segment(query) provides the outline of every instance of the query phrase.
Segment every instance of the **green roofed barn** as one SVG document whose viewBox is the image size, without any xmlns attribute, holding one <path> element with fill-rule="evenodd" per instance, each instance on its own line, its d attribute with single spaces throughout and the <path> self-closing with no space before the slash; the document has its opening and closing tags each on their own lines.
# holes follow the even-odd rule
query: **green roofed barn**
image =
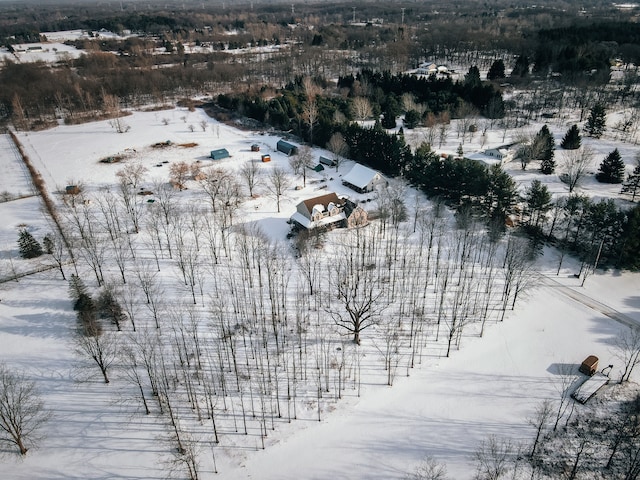
<svg viewBox="0 0 640 480">
<path fill-rule="evenodd" d="M 288 156 L 295 155 L 298 153 L 298 147 L 294 145 L 283 140 L 279 140 L 277 143 L 277 150 L 283 153 Z"/>
<path fill-rule="evenodd" d="M 227 149 L 223 148 L 219 149 L 213 150 L 210 153 L 210 157 L 214 160 L 219 160 L 230 157 L 230 155 Z"/>
</svg>

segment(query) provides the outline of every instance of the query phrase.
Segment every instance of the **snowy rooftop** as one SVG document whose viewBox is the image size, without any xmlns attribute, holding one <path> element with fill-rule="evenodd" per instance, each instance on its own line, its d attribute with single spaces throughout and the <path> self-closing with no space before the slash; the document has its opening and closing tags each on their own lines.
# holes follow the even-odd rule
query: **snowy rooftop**
<svg viewBox="0 0 640 480">
<path fill-rule="evenodd" d="M 356 163 L 348 173 L 343 177 L 343 181 L 359 188 L 363 189 L 380 174 L 376 171 L 363 165 Z"/>
</svg>

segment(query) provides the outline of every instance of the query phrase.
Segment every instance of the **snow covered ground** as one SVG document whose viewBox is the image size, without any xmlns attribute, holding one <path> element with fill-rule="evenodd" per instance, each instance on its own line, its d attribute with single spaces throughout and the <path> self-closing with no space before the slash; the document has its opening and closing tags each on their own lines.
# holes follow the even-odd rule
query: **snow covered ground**
<svg viewBox="0 0 640 480">
<path fill-rule="evenodd" d="M 538 270 L 551 280 L 529 292 L 503 322 L 491 323 L 482 339 L 470 331 L 449 359 L 427 349 L 420 365 L 408 372 L 402 367 L 392 388 L 385 385 L 384 372 L 372 367 L 365 377 L 360 397 L 352 391 L 323 414 L 321 423 L 309 417 L 279 426 L 265 441 L 266 446 L 232 441 L 215 448 L 216 476 L 212 454 L 203 449 L 201 478 L 240 479 L 401 479 L 428 454 L 447 464 L 451 478 L 470 479 L 473 473 L 473 453 L 483 439 L 492 434 L 529 442 L 533 432 L 527 421 L 541 400 L 558 398 L 556 376 L 558 364 L 577 364 L 589 354 L 600 356 L 602 366 L 614 362 L 614 377 L 620 373 L 612 354 L 612 341 L 624 325 L 612 318 L 617 313 L 640 324 L 640 275 L 623 272 L 600 272 L 588 278 L 583 288 L 573 274 L 579 267 L 568 260 L 556 277 L 557 254 L 549 249 L 539 261 Z M 0 361 L 23 369 L 37 384 L 54 416 L 45 429 L 46 439 L 23 460 L 9 455 L 2 460 L 4 475 L 12 479 L 48 478 L 149 479 L 164 478 L 169 451 L 163 440 L 167 430 L 155 417 L 144 417 L 127 401 L 116 382 L 106 386 L 90 376 L 74 353 L 71 339 L 76 323 L 65 283 L 54 269 L 0 285 Z M 166 180 L 171 163 L 182 160 L 207 164 L 210 150 L 227 147 L 232 157 L 216 163 L 224 169 L 237 169 L 245 161 L 259 161 L 259 154 L 271 153 L 272 162 L 258 165 L 266 172 L 278 166 L 288 169 L 288 159 L 274 149 L 279 137 L 260 132 L 241 131 L 207 118 L 201 111 L 174 110 L 136 113 L 122 119 L 131 129 L 119 135 L 107 121 L 60 127 L 45 131 L 19 134 L 20 140 L 54 196 L 68 184 L 83 184 L 91 192 L 114 184 L 120 164 L 103 164 L 98 160 L 118 155 L 141 162 L 149 169 L 149 184 L 155 179 Z M 242 222 L 257 222 L 271 238 L 284 242 L 289 228 L 286 222 L 300 200 L 331 191 L 360 200 L 367 198 L 341 186 L 340 178 L 352 165 L 346 161 L 337 173 L 333 167 L 320 173 L 310 172 L 306 187 L 296 178 L 299 189 L 288 188 L 279 214 L 273 200 L 264 194 L 243 204 Z M 40 237 L 53 227 L 41 212 L 38 196 L 0 204 L 0 275 L 25 268 L 17 257 L 17 230 L 23 224 Z M 29 189 L 8 137 L 0 137 L 1 190 L 17 194 Z M 556 176 L 538 176 L 533 165 L 523 172 L 516 163 L 505 166 L 520 183 L 536 177 L 551 185 L 555 193 L 567 192 Z M 596 197 L 612 193 L 589 178 L 580 191 Z M 629 165 L 638 148 L 616 144 Z M 451 132 L 445 150 L 455 151 L 460 140 Z M 597 145 L 603 156 L 614 148 L 613 142 L 601 141 Z M 369 349 L 363 365 L 374 365 L 375 350 Z M 465 148 L 479 148 L 479 138 L 465 144 Z M 502 131 L 487 146 L 498 146 Z M 259 153 L 249 151 L 254 142 L 262 147 Z M 152 146 L 170 140 L 165 149 Z M 563 127 L 556 130 L 557 138 L 564 134 Z M 29 268 L 44 260 L 32 260 Z"/>
</svg>

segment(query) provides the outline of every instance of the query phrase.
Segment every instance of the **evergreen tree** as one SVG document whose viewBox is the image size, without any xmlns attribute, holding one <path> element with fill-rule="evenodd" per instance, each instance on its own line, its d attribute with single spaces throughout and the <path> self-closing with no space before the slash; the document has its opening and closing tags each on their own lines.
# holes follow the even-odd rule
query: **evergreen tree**
<svg viewBox="0 0 640 480">
<path fill-rule="evenodd" d="M 503 60 L 499 59 L 493 62 L 487 74 L 487 80 L 493 80 L 505 78 L 505 66 Z"/>
<path fill-rule="evenodd" d="M 489 220 L 498 220 L 504 223 L 505 218 L 512 212 L 518 197 L 516 184 L 512 177 L 506 172 L 502 168 L 500 164 L 494 164 L 489 168 L 488 175 L 487 190 L 483 199 L 484 209 Z"/>
<path fill-rule="evenodd" d="M 86 286 L 82 280 L 79 276 L 74 274 L 75 275 L 71 275 L 69 282 L 69 294 L 72 300 L 74 300 L 74 310 L 80 310 L 83 304 L 87 303 L 87 296 L 89 299 L 91 298 L 87 291 Z"/>
<path fill-rule="evenodd" d="M 534 179 L 529 187 L 525 190 L 524 199 L 527 206 L 528 224 L 536 229 L 540 227 L 540 223 L 543 223 L 544 215 L 552 208 L 552 197 L 547 186 L 543 184 L 540 180 Z"/>
<path fill-rule="evenodd" d="M 572 150 L 579 149 L 581 145 L 581 137 L 580 132 L 578 126 L 574 124 L 566 133 L 561 143 L 561 148 L 568 150 Z"/>
<path fill-rule="evenodd" d="M 627 218 L 623 228 L 620 257 L 620 263 L 619 267 L 636 271 L 640 271 L 640 204 L 627 212 Z"/>
<path fill-rule="evenodd" d="M 393 113 L 388 110 L 386 110 L 383 114 L 381 122 L 382 126 L 386 129 L 393 129 L 397 126 L 396 121 L 396 117 Z"/>
<path fill-rule="evenodd" d="M 389 95 L 386 99 L 383 110 L 382 126 L 387 129 L 394 129 L 396 126 L 396 119 L 402 112 L 401 108 L 397 99 L 395 95 Z"/>
<path fill-rule="evenodd" d="M 463 157 L 464 153 L 464 151 L 461 143 L 460 143 L 457 149 L 457 152 L 456 152 L 459 157 Z"/>
<path fill-rule="evenodd" d="M 465 76 L 464 84 L 468 87 L 473 88 L 481 86 L 481 81 L 480 74 L 479 70 L 477 66 L 471 66 L 468 72 Z"/>
<path fill-rule="evenodd" d="M 97 309 L 101 317 L 108 319 L 114 324 L 115 324 L 118 331 L 121 331 L 121 323 L 125 317 L 122 307 L 115 297 L 111 287 L 106 287 L 100 294 L 97 300 Z"/>
<path fill-rule="evenodd" d="M 591 136 L 595 138 L 600 138 L 604 132 L 606 123 L 606 114 L 604 106 L 600 103 L 596 103 L 591 109 L 589 115 L 585 124 L 585 131 Z"/>
<path fill-rule="evenodd" d="M 554 155 L 554 151 L 555 143 L 554 138 L 546 125 L 543 126 L 534 139 L 535 148 L 536 154 L 537 159 L 542 160 L 548 160 L 553 159 Z"/>
<path fill-rule="evenodd" d="M 544 125 L 534 139 L 534 149 L 537 159 L 541 160 L 540 171 L 544 174 L 548 175 L 553 173 L 555 170 L 554 152 L 555 144 L 554 138 L 546 125 Z"/>
<path fill-rule="evenodd" d="M 44 252 L 47 254 L 52 254 L 55 245 L 54 240 L 50 234 L 46 234 L 43 239 L 42 246 L 43 244 Z"/>
<path fill-rule="evenodd" d="M 89 336 L 99 335 L 101 332 L 101 328 L 97 320 L 97 309 L 92 297 L 88 294 L 87 289 L 83 281 L 76 275 L 72 275 L 69 281 L 69 293 L 74 302 L 73 308 L 77 313 L 78 320 L 82 329 L 82 333 Z"/>
<path fill-rule="evenodd" d="M 21 229 L 19 233 L 19 237 L 18 242 L 20 255 L 22 258 L 29 259 L 38 257 L 43 254 L 43 250 L 41 244 L 25 229 Z"/>
<path fill-rule="evenodd" d="M 417 111 L 412 109 L 405 113 L 404 121 L 404 125 L 409 129 L 413 129 L 417 127 L 421 119 L 420 113 Z"/>
<path fill-rule="evenodd" d="M 542 174 L 549 175 L 554 173 L 555 171 L 555 165 L 556 167 L 555 161 L 553 157 L 550 157 L 552 158 L 542 160 L 541 163 L 540 167 L 540 171 Z"/>
<path fill-rule="evenodd" d="M 617 148 L 610 152 L 602 162 L 599 167 L 599 171 L 596 175 L 597 180 L 602 183 L 622 183 L 624 179 L 625 169 L 625 165 Z"/>
<path fill-rule="evenodd" d="M 632 195 L 631 201 L 634 202 L 637 195 L 640 190 L 640 159 L 636 166 L 631 174 L 629 174 L 626 181 L 623 185 L 621 193 L 628 193 Z"/>
<path fill-rule="evenodd" d="M 528 76 L 529 72 L 529 67 L 530 63 L 528 57 L 525 55 L 520 55 L 516 60 L 515 64 L 511 73 L 511 77 L 519 77 L 524 78 Z"/>
</svg>

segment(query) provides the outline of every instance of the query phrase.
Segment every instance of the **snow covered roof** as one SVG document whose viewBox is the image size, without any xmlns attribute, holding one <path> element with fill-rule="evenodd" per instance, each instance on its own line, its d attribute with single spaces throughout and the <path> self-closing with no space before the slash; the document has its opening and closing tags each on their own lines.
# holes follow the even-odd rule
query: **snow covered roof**
<svg viewBox="0 0 640 480">
<path fill-rule="evenodd" d="M 350 184 L 361 189 L 363 189 L 369 185 L 376 177 L 380 177 L 380 173 L 363 165 L 356 163 L 350 171 L 342 178 L 343 182 Z"/>
<path fill-rule="evenodd" d="M 340 206 L 345 202 L 339 198 L 335 192 L 331 192 L 324 195 L 304 200 L 301 203 L 305 206 L 307 211 L 312 214 L 314 210 L 318 208 L 319 205 L 322 210 L 328 210 L 330 204 L 338 205 Z"/>
<path fill-rule="evenodd" d="M 313 221 L 305 216 L 299 212 L 295 212 L 289 219 L 299 224 L 305 228 L 310 229 L 325 225 L 328 225 L 334 223 L 339 222 L 347 218 L 345 212 L 340 212 L 339 214 L 325 217 L 317 221 Z"/>
<path fill-rule="evenodd" d="M 502 164 L 502 160 L 496 156 L 492 156 L 488 155 L 483 152 L 475 152 L 468 155 L 463 156 L 470 160 L 481 162 L 487 165 Z"/>
</svg>

